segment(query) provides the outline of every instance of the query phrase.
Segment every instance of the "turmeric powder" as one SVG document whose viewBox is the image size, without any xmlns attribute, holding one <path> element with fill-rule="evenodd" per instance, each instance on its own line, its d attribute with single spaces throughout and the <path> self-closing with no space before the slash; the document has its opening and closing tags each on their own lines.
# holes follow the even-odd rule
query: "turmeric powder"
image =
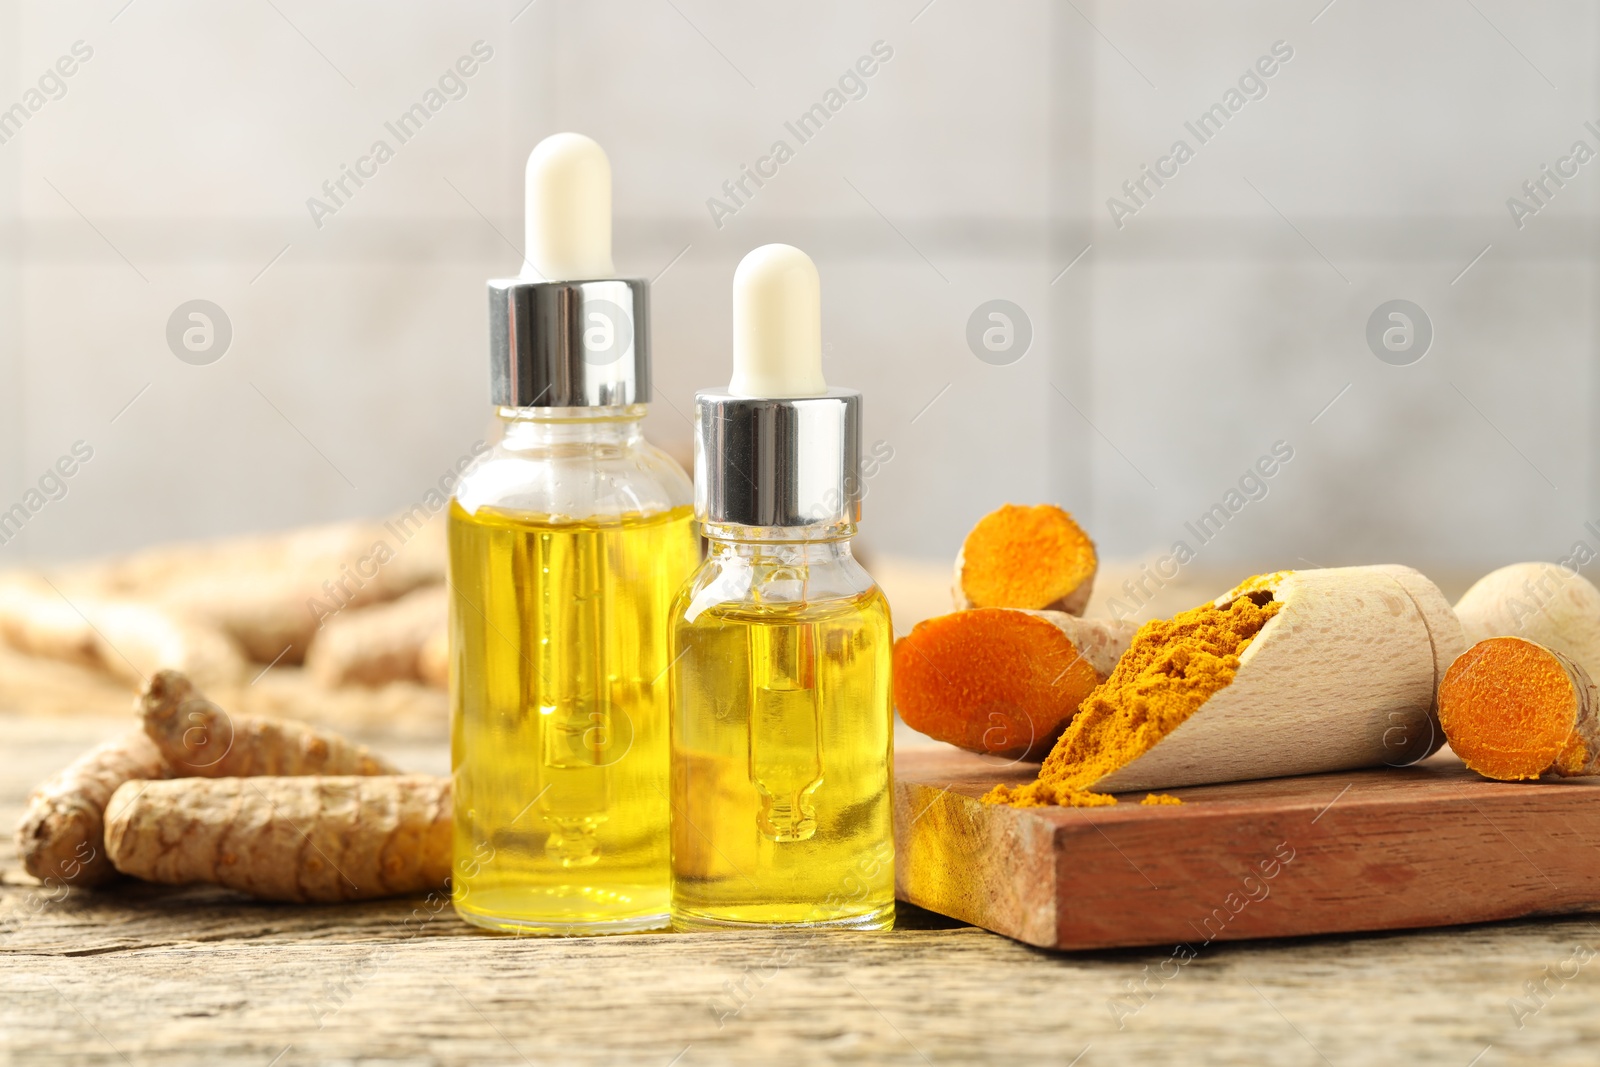
<svg viewBox="0 0 1600 1067">
<path fill-rule="evenodd" d="M 1097 567 L 1095 545 L 1067 511 L 1053 505 L 1021 506 L 1007 504 L 981 519 L 967 535 L 955 565 L 954 601 L 956 608 L 1010 608 L 1056 610 L 1082 616 L 1089 599 Z"/>
<path fill-rule="evenodd" d="M 1148 793 L 1140 804 L 1144 806 L 1160 806 L 1181 805 L 1184 801 L 1169 794 Z"/>
<path fill-rule="evenodd" d="M 1084 700 L 1076 716 L 1041 767 L 1037 781 L 1017 787 L 996 786 L 982 800 L 1022 807 L 1055 805 L 1092 806 L 1116 803 L 1112 796 L 1089 791 L 1094 784 L 1151 749 L 1204 705 L 1209 698 L 1232 682 L 1239 666 L 1239 657 L 1281 606 L 1268 590 L 1257 590 L 1240 596 L 1224 606 L 1206 604 L 1166 620 L 1154 620 L 1143 625 L 1109 677 Z"/>
<path fill-rule="evenodd" d="M 1469 768 L 1488 778 L 1499 780 L 1533 779 L 1550 770 L 1563 777 L 1600 774 L 1600 698 L 1586 670 L 1575 661 L 1538 643 L 1517 637 L 1495 637 L 1478 642 L 1451 665 L 1439 688 L 1439 717 L 1448 741 Z"/>
<path fill-rule="evenodd" d="M 920 622 L 894 646 L 892 678 L 895 704 L 905 724 L 931 737 L 977 753 L 1006 757 L 1041 759 L 1049 752 L 1085 697 L 1107 677 L 1132 638 L 1136 626 L 1129 622 L 1078 619 L 1065 613 L 994 608 L 960 611 Z"/>
</svg>

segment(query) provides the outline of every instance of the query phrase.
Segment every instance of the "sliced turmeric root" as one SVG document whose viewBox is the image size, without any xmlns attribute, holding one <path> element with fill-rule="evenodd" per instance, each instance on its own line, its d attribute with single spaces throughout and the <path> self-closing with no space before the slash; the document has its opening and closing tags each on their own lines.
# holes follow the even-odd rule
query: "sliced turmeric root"
<svg viewBox="0 0 1600 1067">
<path fill-rule="evenodd" d="M 896 705 L 906 724 L 934 738 L 974 752 L 1006 757 L 1043 758 L 1075 714 L 1081 701 L 1110 673 L 1137 629 L 1133 623 L 1079 619 L 1063 613 L 994 608 L 962 611 L 921 622 L 896 643 L 893 656 L 893 688 Z"/>
<path fill-rule="evenodd" d="M 1450 746 L 1468 767 L 1486 777 L 1499 780 L 1532 779 L 1550 771 L 1567 777 L 1600 774 L 1600 696 L 1586 671 L 1574 661 L 1535 642 L 1515 637 L 1496 637 L 1480 641 L 1455 660 L 1444 677 L 1439 690 L 1439 717 Z"/>
<path fill-rule="evenodd" d="M 1592 680 L 1600 679 L 1600 589 L 1581 574 L 1553 563 L 1531 562 L 1505 566 L 1481 578 L 1456 602 L 1455 612 L 1469 641 L 1474 642 L 1493 637 L 1514 636 L 1534 641 L 1573 660 L 1588 672 Z"/>
<path fill-rule="evenodd" d="M 1096 546 L 1067 511 L 1053 505 L 1021 506 L 1007 504 L 980 520 L 965 539 L 955 565 L 954 600 L 956 608 L 1009 608 L 1058 610 L 1081 616 L 1088 602 L 1097 568 Z"/>
</svg>

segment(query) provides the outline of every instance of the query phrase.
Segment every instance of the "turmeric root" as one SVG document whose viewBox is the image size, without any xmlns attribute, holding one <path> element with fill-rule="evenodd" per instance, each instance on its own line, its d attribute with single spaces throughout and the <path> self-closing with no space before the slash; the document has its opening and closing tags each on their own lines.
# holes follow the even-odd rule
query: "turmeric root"
<svg viewBox="0 0 1600 1067">
<path fill-rule="evenodd" d="M 305 664 L 317 682 L 330 687 L 352 684 L 379 685 L 398 680 L 419 680 L 422 676 L 422 652 L 430 637 L 445 630 L 448 607 L 445 584 L 422 587 L 392 602 L 342 613 L 329 619 L 314 637 Z"/>
<path fill-rule="evenodd" d="M 200 694 L 188 678 L 177 671 L 157 671 L 135 703 L 143 728 L 95 748 L 34 790 L 17 830 L 17 844 L 26 870 L 36 877 L 82 886 L 98 885 L 116 873 L 106 854 L 103 832 L 106 803 L 123 783 L 188 776 L 309 775 L 315 774 L 390 775 L 398 772 L 389 762 L 343 737 L 302 724 L 244 715 L 230 716 Z"/>
<path fill-rule="evenodd" d="M 0 636 L 12 647 L 27 654 L 104 670 L 99 639 L 83 614 L 64 598 L 55 594 L 42 582 L 11 575 L 0 587 Z"/>
<path fill-rule="evenodd" d="M 343 611 L 392 600 L 421 586 L 445 580 L 444 521 L 429 521 L 425 508 L 389 522 L 348 522 L 294 530 L 286 533 L 153 548 L 78 570 L 72 580 L 104 596 L 149 603 L 224 631 L 256 662 L 301 663 L 321 623 Z"/>
<path fill-rule="evenodd" d="M 87 887 L 99 884 L 116 874 L 107 854 L 103 837 L 105 805 L 119 786 L 137 780 L 165 779 L 173 772 L 159 750 L 142 731 L 136 730 L 123 737 L 99 745 L 37 787 L 30 796 L 15 836 L 25 870 L 39 880 Z"/>
<path fill-rule="evenodd" d="M 1565 777 L 1600 774 L 1600 693 L 1584 668 L 1566 656 L 1532 641 L 1514 637 L 1497 637 L 1479 641 L 1452 664 L 1439 689 L 1439 715 L 1446 737 L 1467 766 L 1486 777 L 1499 780 L 1533 779 L 1550 770 Z"/>
<path fill-rule="evenodd" d="M 1019 506 L 1007 504 L 979 521 L 966 538 L 955 563 L 954 602 L 956 608 L 1011 608 L 1057 610 L 1081 616 L 1089 600 L 1097 567 L 1096 546 L 1066 511 L 1053 505 Z"/>
<path fill-rule="evenodd" d="M 102 670 L 138 686 L 153 672 L 165 668 L 184 670 L 212 685 L 238 682 L 245 670 L 245 661 L 236 645 L 221 631 L 175 612 L 146 604 L 73 594 L 70 601 L 44 581 L 13 577 L 0 586 L 0 637 L 19 651 Z"/>
<path fill-rule="evenodd" d="M 448 689 L 450 665 L 448 629 L 441 629 L 430 635 L 419 651 L 418 660 L 418 672 L 420 679 L 425 685 L 440 689 Z"/>
<path fill-rule="evenodd" d="M 125 784 L 112 797 L 107 810 L 106 846 L 116 870 L 152 882 L 175 885 L 209 883 L 235 889 L 267 901 L 342 902 L 441 889 L 450 875 L 452 838 L 450 780 L 424 775 L 320 776 L 189 779 Z"/>
<path fill-rule="evenodd" d="M 894 645 L 892 678 L 895 702 L 905 723 L 929 736 L 981 754 L 1039 759 L 1049 752 L 1085 697 L 1109 675 L 1137 629 L 1134 623 L 1082 619 L 1060 612 L 991 608 L 962 611 L 923 621 Z"/>
<path fill-rule="evenodd" d="M 1600 679 L 1600 590 L 1580 574 L 1550 563 L 1532 562 L 1505 566 L 1483 577 L 1464 594 L 1454 608 L 1470 644 L 1494 637 L 1520 637 L 1544 646 L 1581 665 L 1592 678 Z"/>
<path fill-rule="evenodd" d="M 145 732 L 179 775 L 215 778 L 253 776 L 355 775 L 394 775 L 398 769 L 366 748 L 335 734 L 301 723 L 244 715 L 230 716 L 196 690 L 192 682 L 179 672 L 163 671 L 153 676 L 138 702 Z"/>
</svg>

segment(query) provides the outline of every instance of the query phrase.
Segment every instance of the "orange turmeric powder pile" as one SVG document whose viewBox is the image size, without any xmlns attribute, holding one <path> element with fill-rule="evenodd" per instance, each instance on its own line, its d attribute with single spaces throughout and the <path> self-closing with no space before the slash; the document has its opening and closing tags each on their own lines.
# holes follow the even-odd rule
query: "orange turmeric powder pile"
<svg viewBox="0 0 1600 1067">
<path fill-rule="evenodd" d="M 1468 767 L 1486 777 L 1499 780 L 1533 779 L 1550 770 L 1565 777 L 1600 773 L 1600 727 L 1595 686 L 1581 666 L 1542 645 L 1514 636 L 1482 640 L 1456 659 L 1447 672 L 1439 688 L 1439 719 L 1452 748 Z"/>
<path fill-rule="evenodd" d="M 1023 807 L 1054 805 L 1095 806 L 1116 803 L 1112 796 L 1089 791 L 1094 784 L 1145 753 L 1233 680 L 1242 652 L 1282 606 L 1264 589 L 1241 596 L 1221 608 L 1208 603 L 1167 620 L 1154 620 L 1142 626 L 1110 676 L 1083 701 L 1078 713 L 1042 765 L 1037 781 L 1017 787 L 997 786 L 982 798 L 987 802 Z"/>
<path fill-rule="evenodd" d="M 1067 511 L 1053 505 L 1021 506 L 1008 504 L 980 519 L 965 539 L 957 562 L 954 594 L 957 608 L 1009 608 L 1061 610 L 1077 616 L 1083 614 L 1098 566 L 1095 545 Z"/>
</svg>

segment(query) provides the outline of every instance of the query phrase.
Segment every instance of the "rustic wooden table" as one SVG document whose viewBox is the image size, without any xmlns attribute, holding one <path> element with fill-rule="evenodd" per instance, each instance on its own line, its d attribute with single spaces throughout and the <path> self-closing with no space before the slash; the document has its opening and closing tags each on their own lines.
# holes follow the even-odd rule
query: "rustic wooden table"
<svg viewBox="0 0 1600 1067">
<path fill-rule="evenodd" d="M 172 891 L 132 885 L 53 899 L 21 872 L 8 830 L 33 782 L 123 725 L 104 718 L 38 718 L 0 714 L 0 818 L 8 832 L 0 857 L 0 1063 L 391 1064 L 637 1063 L 661 1067 L 719 1062 L 1162 1064 L 1595 1063 L 1600 1060 L 1600 962 L 1591 961 L 1600 927 L 1586 919 L 1520 922 L 1400 934 L 1212 945 L 1181 969 L 1164 965 L 1168 950 L 1052 954 L 906 907 L 894 932 L 874 935 L 659 935 L 561 941 L 485 936 L 416 900 L 335 907 L 265 906 L 206 889 Z M 443 772 L 448 758 L 442 742 L 384 746 L 414 769 Z"/>
</svg>

